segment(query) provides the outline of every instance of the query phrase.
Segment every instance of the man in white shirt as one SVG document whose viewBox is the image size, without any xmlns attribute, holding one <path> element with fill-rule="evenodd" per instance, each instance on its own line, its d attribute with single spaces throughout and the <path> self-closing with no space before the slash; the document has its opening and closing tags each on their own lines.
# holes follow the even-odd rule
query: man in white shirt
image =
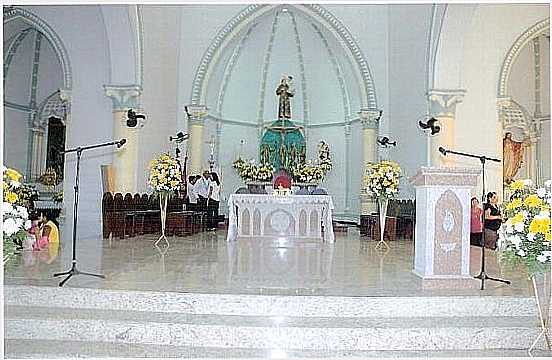
<svg viewBox="0 0 552 360">
<path fill-rule="evenodd" d="M 210 178 L 210 171 L 205 170 L 202 177 L 195 183 L 194 188 L 195 192 L 198 197 L 197 201 L 198 205 L 198 210 L 207 212 L 207 201 L 209 196 Z"/>
<path fill-rule="evenodd" d="M 198 197 L 195 189 L 195 185 L 197 181 L 200 176 L 198 175 L 191 175 L 193 176 L 189 176 L 188 180 L 187 191 L 187 210 L 191 210 L 194 211 L 197 209 L 197 205 Z"/>
</svg>

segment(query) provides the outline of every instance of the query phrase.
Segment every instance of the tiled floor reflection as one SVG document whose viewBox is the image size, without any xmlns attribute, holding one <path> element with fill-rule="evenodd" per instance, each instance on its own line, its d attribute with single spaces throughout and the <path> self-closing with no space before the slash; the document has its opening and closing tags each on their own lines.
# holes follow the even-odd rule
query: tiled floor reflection
<svg viewBox="0 0 552 360">
<path fill-rule="evenodd" d="M 158 248 L 152 245 L 158 236 L 144 236 L 121 240 L 87 240 L 88 246 L 80 246 L 78 252 L 79 270 L 106 274 L 106 281 L 84 276 L 74 276 L 65 286 L 116 289 L 215 293 L 303 295 L 376 296 L 465 295 L 504 295 L 525 296 L 529 294 L 530 285 L 524 272 L 499 266 L 496 253 L 492 251 L 487 252 L 487 271 L 489 275 L 512 280 L 512 285 L 490 282 L 486 282 L 486 290 L 472 289 L 451 289 L 431 290 L 423 289 L 421 280 L 411 272 L 414 255 L 413 241 L 403 240 L 391 242 L 389 251 L 383 252 L 375 249 L 376 242 L 360 236 L 355 228 L 347 234 L 336 234 L 336 244 L 325 244 L 312 240 L 295 241 L 284 239 L 247 241 L 242 239 L 230 244 L 225 241 L 226 232 L 204 233 L 188 237 L 169 238 L 170 246 L 160 243 Z M 70 265 L 71 246 L 67 244 L 62 246 L 58 255 L 48 250 L 37 252 L 28 251 L 15 257 L 5 268 L 4 279 L 5 284 L 57 286 L 59 280 L 52 277 L 52 273 L 68 269 Z M 479 273 L 480 250 L 472 247 L 472 274 Z"/>
</svg>

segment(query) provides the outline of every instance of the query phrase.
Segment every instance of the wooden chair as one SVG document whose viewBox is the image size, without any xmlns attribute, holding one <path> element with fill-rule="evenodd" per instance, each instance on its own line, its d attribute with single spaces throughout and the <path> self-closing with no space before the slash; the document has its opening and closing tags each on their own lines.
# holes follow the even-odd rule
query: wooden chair
<svg viewBox="0 0 552 360">
<path fill-rule="evenodd" d="M 112 221 L 114 209 L 113 206 L 113 195 L 109 192 L 105 192 L 102 198 L 102 234 L 104 239 L 108 239 L 113 230 L 113 226 Z"/>
</svg>

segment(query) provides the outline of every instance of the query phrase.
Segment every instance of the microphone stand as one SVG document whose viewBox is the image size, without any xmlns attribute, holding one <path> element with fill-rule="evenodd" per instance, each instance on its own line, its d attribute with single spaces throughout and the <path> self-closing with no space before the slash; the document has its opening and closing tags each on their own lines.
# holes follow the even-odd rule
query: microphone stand
<svg viewBox="0 0 552 360">
<path fill-rule="evenodd" d="M 481 268 L 480 273 L 476 276 L 473 277 L 481 280 L 481 286 L 480 290 L 484 290 L 485 280 L 489 280 L 508 284 L 512 283 L 508 280 L 501 279 L 488 276 L 485 270 L 485 230 L 484 226 L 485 214 L 483 211 L 483 230 L 481 238 Z M 485 200 L 485 164 L 487 160 L 495 162 L 501 162 L 501 160 L 484 156 L 480 156 L 467 153 L 459 152 L 445 149 L 440 146 L 439 150 L 445 157 L 449 153 L 461 156 L 475 158 L 479 159 L 481 163 L 482 167 L 482 204 Z"/>
<path fill-rule="evenodd" d="M 72 264 L 70 270 L 63 272 L 53 274 L 53 277 L 63 276 L 67 275 L 68 276 L 59 283 L 60 288 L 74 275 L 86 275 L 105 279 L 105 275 L 84 272 L 77 269 L 76 248 L 77 225 L 78 217 L 79 187 L 80 165 L 81 156 L 83 151 L 101 147 L 116 145 L 119 147 L 125 142 L 121 141 L 115 141 L 107 143 L 93 145 L 74 148 L 63 151 L 62 154 L 67 154 L 75 151 L 77 155 L 75 185 L 74 188 L 75 197 L 74 195 L 73 214 L 74 212 L 73 219 L 72 246 Z"/>
</svg>

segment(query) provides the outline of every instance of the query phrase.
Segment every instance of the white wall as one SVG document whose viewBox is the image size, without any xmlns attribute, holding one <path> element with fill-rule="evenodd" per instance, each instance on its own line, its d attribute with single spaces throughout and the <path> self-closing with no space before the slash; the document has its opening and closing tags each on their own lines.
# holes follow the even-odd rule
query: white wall
<svg viewBox="0 0 552 360">
<path fill-rule="evenodd" d="M 477 6 L 470 23 L 467 18 L 462 65 L 462 82 L 461 86 L 467 90 L 463 103 L 457 106 L 456 135 L 456 146 L 459 150 L 479 154 L 485 154 L 492 157 L 502 158 L 502 128 L 498 121 L 497 105 L 496 101 L 499 75 L 505 55 L 518 36 L 531 26 L 548 16 L 548 6 L 531 4 L 505 4 L 495 5 L 487 4 Z M 502 167 L 490 162 L 487 167 L 487 191 L 502 191 Z M 478 162 L 463 160 L 458 159 L 458 165 L 478 167 Z M 449 5 L 450 8 L 463 5 Z"/>
<path fill-rule="evenodd" d="M 179 48 L 178 44 L 180 36 L 179 32 L 181 17 L 181 8 L 174 6 L 157 6 L 147 5 L 143 7 L 144 31 L 144 80 L 142 98 L 143 108 L 147 115 L 147 121 L 143 129 L 139 130 L 141 135 L 137 169 L 138 173 L 138 188 L 140 192 L 150 191 L 147 187 L 148 167 L 151 160 L 163 152 L 173 151 L 168 137 L 184 129 L 177 125 L 178 112 L 184 111 L 176 96 L 179 84 L 178 74 L 182 71 L 191 67 L 189 64 L 179 65 L 178 60 Z M 181 56 L 187 56 L 192 52 L 186 44 L 181 44 Z M 178 68 L 182 65 L 184 69 Z"/>
<path fill-rule="evenodd" d="M 66 147 L 71 147 L 104 142 L 112 140 L 113 120 L 111 101 L 104 94 L 103 85 L 108 83 L 109 77 L 108 45 L 101 12 L 99 6 L 25 6 L 29 10 L 48 23 L 57 34 L 67 50 L 73 76 L 71 111 L 71 119 L 67 128 Z M 97 241 L 84 242 L 90 245 L 94 243 L 101 244 L 101 205 L 102 189 L 101 185 L 100 164 L 111 164 L 113 148 L 104 148 L 85 152 L 84 151 L 81 163 L 81 173 L 78 235 L 80 239 L 93 239 Z M 64 190 L 64 206 L 66 210 L 66 219 L 62 234 L 65 242 L 70 240 L 72 225 L 72 210 L 75 169 L 75 155 L 66 155 Z M 91 246 L 88 251 L 99 252 L 101 247 Z"/>
<path fill-rule="evenodd" d="M 402 169 L 399 198 L 414 198 L 415 194 L 414 188 L 409 184 L 408 178 L 415 175 L 420 166 L 426 165 L 426 136 L 418 129 L 417 121 L 427 113 L 426 79 L 427 45 L 429 33 L 429 17 L 431 13 L 431 5 L 405 5 L 403 6 L 389 6 L 389 23 L 388 27 L 389 35 L 389 111 L 384 115 L 383 119 L 385 126 L 380 131 L 380 135 L 387 135 L 397 142 L 397 146 L 382 152 L 382 156 L 398 162 Z M 386 127 L 390 128 L 386 134 Z"/>
<path fill-rule="evenodd" d="M 4 165 L 8 167 L 16 169 L 22 173 L 26 172 L 28 161 L 27 155 L 28 137 L 28 114 L 25 112 L 14 110 L 4 107 L 4 131 L 3 154 Z"/>
</svg>

